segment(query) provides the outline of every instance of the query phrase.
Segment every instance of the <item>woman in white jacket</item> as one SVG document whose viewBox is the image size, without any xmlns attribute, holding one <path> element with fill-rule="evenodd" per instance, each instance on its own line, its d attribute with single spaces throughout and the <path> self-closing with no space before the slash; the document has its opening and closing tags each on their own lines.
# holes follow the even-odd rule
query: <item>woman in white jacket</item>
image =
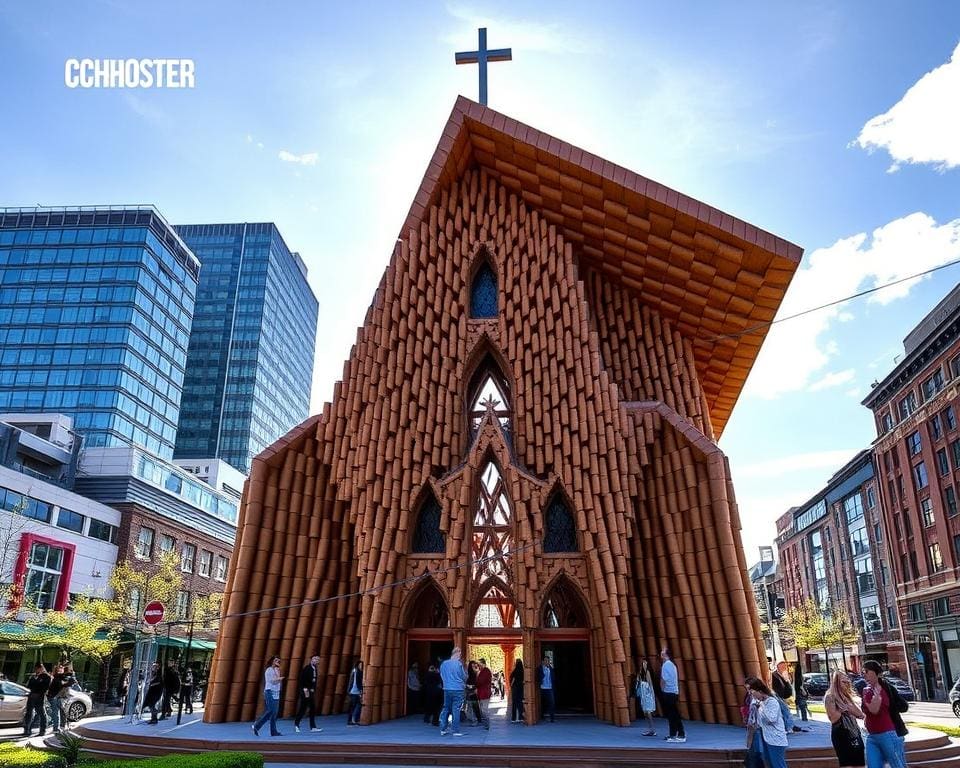
<svg viewBox="0 0 960 768">
<path fill-rule="evenodd" d="M 763 760 L 767 768 L 786 768 L 785 752 L 787 745 L 787 739 L 785 726 L 779 702 L 765 683 L 757 677 L 748 677 L 745 682 L 752 699 L 748 721 L 759 727 L 759 734 L 763 740 L 762 749 Z"/>
</svg>

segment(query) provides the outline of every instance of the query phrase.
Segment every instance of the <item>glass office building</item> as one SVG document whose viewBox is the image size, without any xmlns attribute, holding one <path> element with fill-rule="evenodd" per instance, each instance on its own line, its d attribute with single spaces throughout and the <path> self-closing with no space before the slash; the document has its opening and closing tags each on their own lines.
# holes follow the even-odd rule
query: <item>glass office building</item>
<svg viewBox="0 0 960 768">
<path fill-rule="evenodd" d="M 200 264 L 173 229 L 152 205 L 127 207 L 0 208 L 0 413 L 53 412 L 72 415 L 74 429 L 83 435 L 85 446 L 137 445 L 161 457 L 172 459 Z"/>
<path fill-rule="evenodd" d="M 291 252 L 273 223 L 178 225 L 177 232 L 203 263 L 190 342 L 175 454 L 176 459 L 220 458 L 246 474 L 253 457 L 309 415 L 318 303 L 307 281 L 307 270 L 299 254 Z"/>
</svg>

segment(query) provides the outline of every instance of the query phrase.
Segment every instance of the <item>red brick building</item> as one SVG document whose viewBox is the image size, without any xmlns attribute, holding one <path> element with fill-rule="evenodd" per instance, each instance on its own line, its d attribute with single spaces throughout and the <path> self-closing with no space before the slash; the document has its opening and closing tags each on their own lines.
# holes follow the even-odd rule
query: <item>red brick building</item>
<svg viewBox="0 0 960 768">
<path fill-rule="evenodd" d="M 893 580 L 888 566 L 887 549 L 871 454 L 865 450 L 858 454 L 832 477 L 827 485 L 802 506 L 792 508 L 777 520 L 777 543 L 780 559 L 777 584 L 782 591 L 787 609 L 800 605 L 810 597 L 826 612 L 838 603 L 844 608 L 858 638 L 853 645 L 826 649 L 820 648 L 805 649 L 804 670 L 823 671 L 843 666 L 856 670 L 868 657 L 895 666 L 902 666 L 903 654 L 894 607 Z"/>
<path fill-rule="evenodd" d="M 886 529 L 891 532 L 888 564 L 895 578 L 900 620 L 904 629 L 914 686 L 927 698 L 942 698 L 960 673 L 960 518 L 957 511 L 960 488 L 960 388 L 960 289 L 959 285 L 912 330 L 904 340 L 904 357 L 892 372 L 876 385 L 863 403 L 874 412 L 878 437 L 873 446 Z"/>
</svg>

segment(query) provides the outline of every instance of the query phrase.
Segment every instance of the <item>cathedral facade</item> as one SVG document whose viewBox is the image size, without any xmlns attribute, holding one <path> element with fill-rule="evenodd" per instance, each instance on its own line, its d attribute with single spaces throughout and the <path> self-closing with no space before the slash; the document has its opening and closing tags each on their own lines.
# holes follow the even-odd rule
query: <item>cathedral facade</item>
<svg viewBox="0 0 960 768">
<path fill-rule="evenodd" d="M 643 657 L 656 664 L 661 646 L 671 648 L 681 674 L 681 707 L 688 718 L 738 723 L 742 676 L 765 671 L 765 654 L 739 536 L 740 525 L 727 461 L 716 444 L 799 261 L 801 249 L 757 228 L 461 97 L 455 105 L 330 403 L 255 459 L 246 487 L 204 717 L 209 721 L 251 720 L 261 705 L 263 666 L 272 653 L 284 659 L 286 711 L 295 706 L 297 672 L 314 652 L 321 656 L 317 704 L 323 713 L 343 712 L 349 671 L 355 659 L 364 660 L 363 723 L 405 715 L 407 667 L 416 660 L 421 668 L 458 647 L 499 645 L 508 677 L 515 658 L 525 659 L 528 719 L 536 718 L 538 704 L 532 667 L 546 654 L 555 662 L 557 707 L 626 726 L 631 676 Z"/>
</svg>

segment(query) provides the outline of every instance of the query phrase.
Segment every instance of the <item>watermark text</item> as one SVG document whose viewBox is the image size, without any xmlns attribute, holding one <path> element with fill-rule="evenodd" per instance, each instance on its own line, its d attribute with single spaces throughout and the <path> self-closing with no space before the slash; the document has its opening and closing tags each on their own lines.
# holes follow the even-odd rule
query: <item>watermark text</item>
<svg viewBox="0 0 960 768">
<path fill-rule="evenodd" d="M 64 70 L 65 85 L 70 88 L 195 88 L 195 65 L 193 59 L 78 59 L 72 58 L 66 60 Z"/>
</svg>

